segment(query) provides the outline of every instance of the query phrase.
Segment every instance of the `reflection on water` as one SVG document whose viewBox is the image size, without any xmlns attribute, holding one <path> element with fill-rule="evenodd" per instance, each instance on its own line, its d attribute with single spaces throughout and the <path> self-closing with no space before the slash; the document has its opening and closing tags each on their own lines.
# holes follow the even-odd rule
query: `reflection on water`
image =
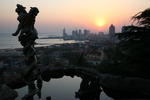
<svg viewBox="0 0 150 100">
<path fill-rule="evenodd" d="M 74 40 L 70 40 L 56 39 L 37 39 L 36 42 L 37 43 L 36 47 L 47 46 L 55 44 L 60 44 L 71 43 L 75 43 L 79 42 Z M 80 42 L 81 42 L 81 41 L 80 40 Z"/>
<path fill-rule="evenodd" d="M 78 100 L 80 99 L 76 99 L 75 96 L 75 92 L 77 92 L 79 90 L 81 81 L 81 78 L 77 77 L 72 78 L 70 77 L 64 76 L 63 78 L 55 79 L 53 79 L 48 82 L 43 82 L 43 86 L 41 92 L 41 99 L 39 99 L 37 95 L 34 96 L 34 100 L 46 100 L 46 97 L 51 97 L 51 100 Z M 26 94 L 27 94 L 28 90 L 27 91 L 27 86 L 20 89 L 17 89 L 17 91 L 19 94 L 18 98 L 15 100 L 21 100 L 22 97 Z M 107 96 L 102 92 L 102 95 L 100 97 L 101 99 L 99 100 L 114 100 L 112 99 Z"/>
<path fill-rule="evenodd" d="M 113 99 L 109 97 L 103 92 L 102 91 L 100 98 L 100 100 L 113 100 Z"/>
<path fill-rule="evenodd" d="M 10 34 L 1 34 L 0 41 L 0 49 L 11 49 L 9 48 L 13 49 L 18 48 L 22 48 L 22 47 L 18 41 L 18 37 L 15 37 Z M 70 43 L 76 43 L 77 41 L 72 40 L 68 40 L 66 41 L 62 39 L 37 39 L 36 42 L 37 43 L 39 44 L 35 46 L 37 47 L 46 46 L 57 44 Z"/>
</svg>

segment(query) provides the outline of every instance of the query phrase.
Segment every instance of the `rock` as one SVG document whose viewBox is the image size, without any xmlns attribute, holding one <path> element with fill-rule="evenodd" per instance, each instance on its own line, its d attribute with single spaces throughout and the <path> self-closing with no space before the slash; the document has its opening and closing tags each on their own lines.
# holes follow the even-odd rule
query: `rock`
<svg viewBox="0 0 150 100">
<path fill-rule="evenodd" d="M 4 79 L 4 81 L 6 85 L 13 89 L 21 88 L 22 87 L 26 85 L 26 84 L 23 79 L 21 75 L 21 74 L 18 73 L 14 74 L 13 75 L 8 73 L 7 77 L 5 74 Z M 13 78 L 12 79 L 12 77 L 13 77 Z"/>
<path fill-rule="evenodd" d="M 119 100 L 123 98 L 150 98 L 150 80 L 148 79 L 139 78 L 133 77 L 124 77 L 118 76 L 106 75 L 104 74 L 100 76 L 100 82 L 105 93 L 109 96 L 116 99 L 117 100 Z"/>
<path fill-rule="evenodd" d="M 18 95 L 16 91 L 13 90 L 6 85 L 1 85 L 0 88 L 0 100 L 15 100 L 15 99 Z"/>
<path fill-rule="evenodd" d="M 46 96 L 46 100 L 51 100 L 51 96 L 47 97 Z"/>
</svg>

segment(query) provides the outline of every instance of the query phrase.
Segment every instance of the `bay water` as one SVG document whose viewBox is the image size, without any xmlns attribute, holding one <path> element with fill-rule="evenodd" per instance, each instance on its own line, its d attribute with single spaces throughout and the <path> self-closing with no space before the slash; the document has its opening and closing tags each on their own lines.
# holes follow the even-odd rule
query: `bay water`
<svg viewBox="0 0 150 100">
<path fill-rule="evenodd" d="M 5 33 L 0 33 L 0 49 L 9 49 L 22 48 L 22 47 L 19 42 L 18 40 L 18 36 L 12 36 L 11 34 Z M 38 44 L 34 46 L 36 47 L 47 46 L 56 44 L 71 43 L 75 43 L 78 41 L 70 40 L 65 41 L 62 39 L 37 39 L 35 42 Z M 39 36 L 42 37 L 47 37 L 47 35 L 41 35 L 43 36 Z"/>
</svg>

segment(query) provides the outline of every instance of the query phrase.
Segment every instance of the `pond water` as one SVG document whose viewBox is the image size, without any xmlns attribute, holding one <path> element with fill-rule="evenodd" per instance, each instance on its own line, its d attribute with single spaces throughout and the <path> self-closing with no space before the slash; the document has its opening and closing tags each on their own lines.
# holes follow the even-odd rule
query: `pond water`
<svg viewBox="0 0 150 100">
<path fill-rule="evenodd" d="M 34 96 L 34 100 L 46 100 L 46 96 L 47 97 L 51 96 L 51 100 L 81 100 L 76 98 L 75 97 L 75 91 L 76 93 L 79 89 L 81 81 L 81 78 L 77 77 L 72 78 L 68 76 L 64 76 L 63 78 L 53 79 L 52 79 L 48 82 L 43 82 L 43 84 L 41 92 L 41 99 L 39 99 L 37 95 Z M 28 90 L 26 89 L 28 89 L 26 85 L 25 87 L 24 87 L 20 89 L 16 89 L 16 91 L 17 91 L 19 95 L 16 99 L 17 100 L 21 100 L 22 97 L 26 94 L 27 94 Z M 113 99 L 107 96 L 106 95 L 104 92 L 102 92 L 100 98 L 100 100 L 113 100 Z"/>
</svg>

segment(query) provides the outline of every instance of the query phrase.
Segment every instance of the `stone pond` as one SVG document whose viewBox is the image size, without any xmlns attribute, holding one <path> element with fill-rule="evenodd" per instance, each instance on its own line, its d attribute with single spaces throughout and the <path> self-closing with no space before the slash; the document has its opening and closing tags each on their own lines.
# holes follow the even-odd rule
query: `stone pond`
<svg viewBox="0 0 150 100">
<path fill-rule="evenodd" d="M 136 77 L 127 77 L 117 76 L 106 74 L 99 73 L 92 69 L 84 68 L 72 67 L 68 68 L 62 67 L 48 67 L 43 69 L 42 68 L 40 69 L 42 73 L 41 74 L 42 79 L 41 90 L 38 95 L 37 97 L 35 94 L 34 99 L 35 100 L 76 100 L 100 100 L 98 99 L 105 100 L 149 100 L 150 96 L 150 80 Z M 7 90 L 11 91 L 9 96 L 13 98 L 14 99 L 1 99 L 4 100 L 15 100 L 16 92 L 14 92 L 11 89 L 15 89 L 18 93 L 18 96 L 16 100 L 20 100 L 24 95 L 28 94 L 28 88 L 22 79 L 18 76 L 12 76 L 12 74 L 9 78 L 9 81 L 4 80 L 6 85 L 5 87 L 5 85 L 1 87 L 1 90 L 3 90 L 10 87 L 11 88 Z M 34 85 L 34 82 L 37 87 L 36 77 L 33 77 L 33 83 Z M 0 95 L 8 91 L 1 91 L 1 92 Z M 23 99 L 26 100 L 33 100 L 33 99 Z M 37 98 L 41 96 L 42 99 Z M 31 92 L 31 95 L 27 95 L 29 96 L 33 95 Z M 14 78 L 10 78 L 11 77 L 16 77 Z M 7 96 L 6 96 L 4 97 L 9 97 Z"/>
<path fill-rule="evenodd" d="M 82 79 L 78 77 L 75 76 L 74 78 L 67 76 L 62 77 L 64 78 L 52 79 L 48 82 L 43 82 L 43 84 L 41 92 L 41 99 L 39 99 L 37 95 L 34 96 L 34 100 L 46 100 L 47 97 L 51 97 L 51 100 L 83 100 L 75 97 L 75 92 L 77 92 L 79 90 L 81 81 Z M 17 93 L 18 91 L 18 97 L 14 100 L 21 100 L 21 99 L 24 95 L 28 93 L 28 87 L 26 86 L 20 89 L 16 89 Z M 99 100 L 113 100 L 113 99 L 109 97 L 103 92 L 102 91 L 100 98 L 99 96 Z"/>
</svg>

